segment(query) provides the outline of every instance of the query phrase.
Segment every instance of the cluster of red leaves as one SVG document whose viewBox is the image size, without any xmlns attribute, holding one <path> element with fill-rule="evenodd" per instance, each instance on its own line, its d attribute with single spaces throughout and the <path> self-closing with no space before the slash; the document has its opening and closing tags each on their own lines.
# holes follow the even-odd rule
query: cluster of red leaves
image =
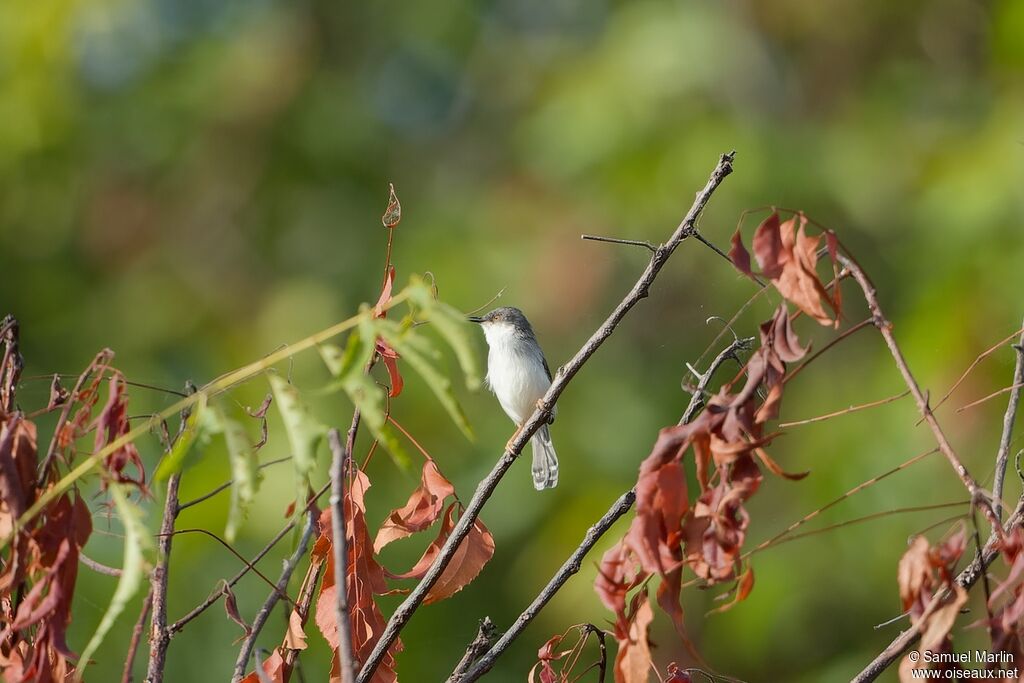
<svg viewBox="0 0 1024 683">
<path fill-rule="evenodd" d="M 680 597 L 683 569 L 687 567 L 707 586 L 736 580 L 733 600 L 718 610 L 728 609 L 746 598 L 754 587 L 753 568 L 741 566 L 741 554 L 750 520 L 745 505 L 762 483 L 761 465 L 777 476 L 792 480 L 802 479 L 807 473 L 788 474 L 765 450 L 776 435 L 765 426 L 779 415 L 788 364 L 802 359 L 807 353 L 792 328 L 792 319 L 784 303 L 760 328 L 760 347 L 744 366 L 745 382 L 735 393 L 731 382 L 710 398 L 704 411 L 691 423 L 662 429 L 650 455 L 642 462 L 636 487 L 636 515 L 626 535 L 603 557 L 594 586 L 605 605 L 616 614 L 615 633 L 620 647 L 615 666 L 616 682 L 629 683 L 648 680 L 651 661 L 646 632 L 653 615 L 644 590 L 628 595 L 655 575 L 661 578 L 656 600 L 672 620 L 679 635 L 686 641 Z M 753 252 L 762 276 L 768 278 L 783 297 L 823 325 L 838 324 L 841 303 L 837 277 L 831 294 L 816 273 L 821 235 L 808 237 L 802 212 L 782 223 L 774 211 L 757 229 L 753 238 Z M 729 256 L 739 271 L 752 277 L 751 258 L 737 230 Z M 691 451 L 699 490 L 691 500 L 683 458 Z M 837 276 L 837 240 L 831 232 L 825 234 L 833 272 Z"/>
<path fill-rule="evenodd" d="M 658 603 L 672 619 L 680 635 L 685 638 L 679 597 L 683 567 L 688 567 L 709 586 L 739 577 L 734 603 L 744 599 L 753 587 L 754 577 L 751 567 L 740 573 L 740 556 L 750 518 L 743 505 L 758 489 L 763 478 L 758 462 L 779 476 L 796 480 L 807 474 L 787 474 L 764 450 L 776 434 L 766 432 L 765 424 L 778 415 L 787 363 L 801 359 L 807 351 L 798 343 L 785 306 L 780 306 L 773 318 L 761 325 L 761 347 L 746 364 L 746 383 L 734 394 L 727 385 L 709 400 L 707 407 L 692 423 L 662 429 L 651 453 L 641 464 L 637 487 L 636 515 L 625 537 L 603 557 L 595 587 L 604 604 L 616 614 L 615 632 L 620 648 L 616 663 L 616 681 L 646 681 L 651 660 L 645 630 L 653 614 L 641 591 L 627 608 L 628 593 L 655 574 L 662 578 L 657 594 Z M 692 449 L 699 492 L 691 504 L 684 466 L 684 455 Z M 767 396 L 761 402 L 759 392 Z"/>
<path fill-rule="evenodd" d="M 75 656 L 66 643 L 66 632 L 71 620 L 71 607 L 76 583 L 80 553 L 92 532 L 91 514 L 77 492 L 70 492 L 56 498 L 26 524 L 18 528 L 18 519 L 36 502 L 41 491 L 38 480 L 39 457 L 36 425 L 16 409 L 15 392 L 22 362 L 17 349 L 16 323 L 5 322 L 4 347 L 0 368 L 2 405 L 0 409 L 0 537 L 7 537 L 17 529 L 5 555 L 0 560 L 0 679 L 7 683 L 63 681 L 74 669 Z M 72 424 L 85 425 L 90 419 L 66 421 L 57 436 L 56 445 L 59 450 L 71 445 L 78 434 Z M 48 408 L 52 411 L 71 399 L 55 379 Z M 103 424 L 117 431 L 117 407 L 113 401 Z M 96 403 L 96 379 L 88 389 L 93 389 L 75 418 Z M 108 354 L 100 354 L 103 368 L 109 360 Z"/>
<path fill-rule="evenodd" d="M 780 222 L 778 212 L 774 212 L 756 229 L 752 242 L 754 256 L 763 276 L 769 279 L 780 293 L 784 297 L 823 325 L 838 325 L 841 302 L 840 288 L 837 281 L 830 295 L 817 273 L 818 250 L 822 234 L 810 237 L 806 234 L 807 218 L 801 211 L 784 222 Z M 736 268 L 748 276 L 753 276 L 750 255 L 742 242 L 740 229 L 733 236 L 729 255 Z M 834 274 L 838 274 L 837 256 L 838 240 L 833 232 L 825 231 L 828 254 L 831 258 Z M 831 316 L 825 309 L 826 304 L 831 310 Z"/>
<path fill-rule="evenodd" d="M 989 605 L 992 617 L 989 623 L 992 642 L 992 652 L 1007 652 L 1013 658 L 1007 661 L 1019 662 L 1024 661 L 1024 528 L 1016 527 L 1011 533 L 1007 534 L 999 541 L 1001 554 L 1009 569 L 1006 577 L 991 594 Z"/>
<path fill-rule="evenodd" d="M 903 609 L 909 611 L 911 621 L 921 633 L 921 641 L 918 650 L 934 653 L 947 653 L 952 651 L 952 642 L 949 633 L 960 610 L 967 601 L 967 591 L 955 582 L 954 567 L 965 549 L 966 537 L 963 526 L 943 542 L 932 548 L 923 536 L 915 537 L 898 564 L 898 583 Z M 943 671 L 949 669 L 960 670 L 956 663 L 935 663 L 924 657 L 914 662 L 908 655 L 901 663 L 899 669 L 900 681 L 904 683 L 915 680 L 914 670 L 939 669 Z M 937 597 L 947 592 L 951 596 L 941 601 Z"/>
</svg>

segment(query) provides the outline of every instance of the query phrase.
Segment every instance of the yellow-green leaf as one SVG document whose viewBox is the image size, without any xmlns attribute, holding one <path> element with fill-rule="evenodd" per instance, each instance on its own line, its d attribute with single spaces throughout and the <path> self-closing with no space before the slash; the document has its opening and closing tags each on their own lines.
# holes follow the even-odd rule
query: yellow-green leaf
<svg viewBox="0 0 1024 683">
<path fill-rule="evenodd" d="M 230 543 L 234 541 L 238 530 L 245 518 L 248 508 L 255 499 L 258 492 L 261 476 L 258 460 L 248 433 L 241 422 L 231 417 L 219 406 L 210 406 L 208 409 L 224 435 L 232 473 L 231 500 L 225 532 L 225 539 Z"/>
<path fill-rule="evenodd" d="M 327 428 L 315 419 L 296 387 L 278 375 L 270 374 L 269 379 L 275 399 L 275 403 L 282 417 L 292 452 L 292 459 L 301 501 L 304 500 L 309 478 L 316 465 L 316 449 Z"/>
<path fill-rule="evenodd" d="M 80 681 L 84 666 L 99 647 L 119 616 L 138 591 L 146 573 L 146 565 L 145 554 L 152 546 L 148 533 L 142 521 L 142 514 L 138 507 L 128 499 L 124 485 L 116 482 L 111 482 L 109 486 L 110 494 L 124 529 L 124 556 L 119 580 L 113 596 L 100 622 L 82 653 L 80 659 L 82 666 L 76 671 L 76 680 Z"/>
</svg>

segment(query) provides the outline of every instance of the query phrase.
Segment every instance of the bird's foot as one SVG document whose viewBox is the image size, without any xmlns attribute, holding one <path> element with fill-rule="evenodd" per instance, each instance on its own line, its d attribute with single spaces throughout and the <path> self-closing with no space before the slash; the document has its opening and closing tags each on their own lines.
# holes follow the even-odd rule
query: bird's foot
<svg viewBox="0 0 1024 683">
<path fill-rule="evenodd" d="M 512 444 L 518 437 L 522 431 L 523 427 L 522 424 L 518 425 L 516 430 L 507 442 L 505 446 L 505 451 L 509 453 L 512 449 Z"/>
<path fill-rule="evenodd" d="M 554 417 L 551 410 L 545 402 L 543 397 L 538 399 L 536 403 L 536 409 L 540 411 L 545 417 L 545 421 L 550 425 L 553 421 Z"/>
</svg>

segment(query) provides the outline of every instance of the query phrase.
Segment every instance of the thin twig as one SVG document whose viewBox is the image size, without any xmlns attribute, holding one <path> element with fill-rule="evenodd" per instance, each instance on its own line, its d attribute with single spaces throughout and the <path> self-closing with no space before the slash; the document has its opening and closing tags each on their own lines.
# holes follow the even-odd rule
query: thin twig
<svg viewBox="0 0 1024 683">
<path fill-rule="evenodd" d="M 305 556 L 317 522 L 317 515 L 309 508 L 306 512 L 306 523 L 298 546 L 290 557 L 285 563 L 275 589 L 269 595 L 254 619 L 252 625 L 252 630 L 243 644 L 239 655 L 236 661 L 232 679 L 232 683 L 239 683 L 243 677 L 258 636 L 266 623 L 272 610 L 282 595 L 287 596 L 287 588 L 292 574 L 297 565 Z"/>
<path fill-rule="evenodd" d="M 206 501 L 232 486 L 234 480 L 232 479 L 225 482 L 209 492 L 189 501 L 179 504 L 178 509 L 179 513 L 188 508 Z M 291 456 L 287 456 L 276 459 L 260 464 L 256 469 L 260 471 L 271 466 L 292 460 Z"/>
<path fill-rule="evenodd" d="M 714 374 L 725 361 L 731 358 L 738 359 L 736 352 L 749 349 L 755 340 L 752 336 L 747 338 L 736 338 L 729 346 L 722 350 L 710 364 L 708 370 L 702 374 L 698 374 L 691 367 L 691 371 L 698 379 L 698 386 L 693 390 L 691 398 L 679 422 L 680 426 L 690 422 L 704 404 L 703 398 L 707 393 L 706 389 Z"/>
<path fill-rule="evenodd" d="M 585 234 L 581 234 L 581 239 L 591 241 L 595 241 L 634 246 L 640 246 L 644 247 L 653 253 L 657 252 L 657 247 L 649 241 L 614 238 Z"/>
<path fill-rule="evenodd" d="M 951 445 L 929 406 L 928 399 L 912 374 L 892 331 L 892 324 L 885 318 L 877 298 L 874 286 L 857 263 L 852 259 L 840 254 L 838 258 L 844 267 L 849 270 L 861 289 L 872 316 L 872 321 L 884 340 L 904 381 L 914 398 L 919 411 L 931 430 L 938 446 L 951 465 L 970 495 L 973 504 L 978 505 L 990 523 L 999 533 L 1001 525 L 986 497 Z"/>
<path fill-rule="evenodd" d="M 814 417 L 792 422 L 780 423 L 778 426 L 780 429 L 803 425 L 827 420 L 832 418 L 891 403 L 903 398 L 909 394 L 909 389 L 899 394 L 868 403 L 851 406 L 845 409 Z"/>
<path fill-rule="evenodd" d="M 1013 378 L 1013 383 L 1017 388 L 1011 391 L 1004 417 L 999 447 L 997 452 L 995 476 L 993 488 L 993 494 L 996 517 L 1002 518 L 1002 499 L 1003 487 L 1013 430 L 1020 398 L 1020 386 L 1024 381 L 1024 332 L 1022 332 L 1017 345 L 1013 347 L 1016 354 L 1015 368 Z"/>
<path fill-rule="evenodd" d="M 1005 393 L 1011 393 L 1011 401 L 1014 393 L 1019 395 L 1019 391 L 1024 385 L 1024 381 L 1017 382 L 1007 387 L 1002 388 L 983 397 L 957 408 L 955 412 L 958 414 L 966 410 L 977 406 Z"/>
<path fill-rule="evenodd" d="M 152 604 L 152 587 L 144 600 L 140 614 L 133 629 L 123 670 L 122 675 L 121 683 L 130 683 L 134 680 L 133 675 L 133 667 L 135 658 L 140 645 Z"/>
<path fill-rule="evenodd" d="M 243 560 L 246 566 L 238 572 L 229 580 L 220 580 L 215 591 L 202 602 L 182 617 L 168 626 L 168 633 L 172 638 L 176 635 L 190 622 L 222 598 L 225 593 L 222 587 L 225 582 L 228 587 L 233 587 L 264 557 L 272 550 L 274 546 L 290 532 L 295 525 L 295 519 L 291 519 L 250 561 Z M 311 505 L 324 494 L 330 486 L 330 482 L 326 482 L 314 495 L 310 502 Z"/>
<path fill-rule="evenodd" d="M 331 475 L 332 491 L 330 499 L 332 523 L 332 546 L 334 569 L 335 593 L 335 615 L 338 632 L 338 652 L 341 675 L 341 683 L 355 683 L 356 667 L 353 655 L 352 638 L 346 586 L 346 573 L 348 556 L 346 538 L 346 517 L 344 507 L 344 491 L 346 464 L 349 456 L 342 446 L 340 432 L 333 428 L 328 433 L 328 442 L 332 455 Z"/>
<path fill-rule="evenodd" d="M 82 564 L 96 572 L 102 574 L 115 577 L 120 577 L 122 574 L 122 570 L 118 568 L 108 566 L 97 561 L 80 552 L 79 555 L 79 560 Z"/>
<path fill-rule="evenodd" d="M 479 484 L 474 494 L 433 563 L 419 583 L 392 615 L 360 672 L 358 683 L 368 683 L 379 664 L 431 588 L 438 580 L 474 524 L 481 510 L 507 471 L 517 459 L 524 446 L 541 426 L 547 422 L 555 402 L 575 375 L 617 327 L 628 312 L 642 299 L 647 297 L 651 286 L 659 272 L 680 243 L 694 233 L 697 220 L 714 191 L 731 172 L 734 153 L 723 154 L 704 188 L 698 193 L 690 210 L 666 243 L 656 249 L 643 272 L 631 290 L 571 360 L 560 369 L 538 407 L 512 440 L 501 457 L 484 480 Z"/>
<path fill-rule="evenodd" d="M 849 328 L 831 340 L 823 347 L 808 358 L 798 366 L 783 379 L 784 384 L 789 382 L 797 375 L 808 365 L 834 346 L 860 330 L 872 324 L 872 319 L 868 318 Z"/>
<path fill-rule="evenodd" d="M 980 362 L 1001 348 L 1005 344 L 1019 335 L 1024 335 L 1024 325 L 1022 327 L 999 341 L 977 356 L 964 371 L 958 379 L 936 404 L 932 410 L 938 410 Z"/>
</svg>

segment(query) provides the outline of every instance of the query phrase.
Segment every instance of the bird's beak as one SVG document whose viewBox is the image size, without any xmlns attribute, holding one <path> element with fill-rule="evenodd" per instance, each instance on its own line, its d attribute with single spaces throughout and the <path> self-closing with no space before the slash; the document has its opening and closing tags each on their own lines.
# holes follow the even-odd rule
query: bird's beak
<svg viewBox="0 0 1024 683">
<path fill-rule="evenodd" d="M 470 322 L 477 323 L 483 323 L 485 319 L 479 316 L 467 316 L 467 320 Z"/>
</svg>

